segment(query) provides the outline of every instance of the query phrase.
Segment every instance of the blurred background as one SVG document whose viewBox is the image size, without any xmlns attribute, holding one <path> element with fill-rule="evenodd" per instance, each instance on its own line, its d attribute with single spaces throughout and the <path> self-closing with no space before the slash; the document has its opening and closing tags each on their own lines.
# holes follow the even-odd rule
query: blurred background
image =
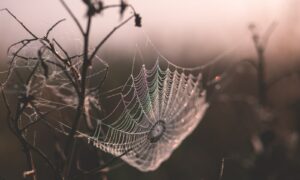
<svg viewBox="0 0 300 180">
<path fill-rule="evenodd" d="M 229 65 L 245 59 L 257 60 L 257 54 L 254 47 L 251 33 L 248 28 L 250 24 L 255 24 L 258 32 L 264 33 L 272 23 L 276 23 L 276 27 L 271 36 L 265 53 L 266 63 L 266 79 L 270 80 L 288 74 L 296 74 L 292 76 L 288 76 L 274 85 L 268 91 L 269 109 L 265 110 L 254 103 L 257 92 L 256 70 L 248 64 L 240 64 L 234 69 L 229 72 L 229 80 L 221 83 L 222 89 L 217 91 L 213 86 L 210 95 L 211 106 L 197 129 L 183 143 L 174 153 L 156 172 L 142 173 L 131 167 L 125 165 L 109 173 L 107 179 L 159 179 L 163 180 L 186 179 L 218 179 L 220 170 L 222 157 L 226 157 L 223 179 L 300 179 L 299 171 L 299 154 L 300 108 L 300 83 L 298 74 L 300 67 L 300 0 L 213 0 L 209 1 L 201 0 L 181 0 L 177 1 L 167 0 L 128 0 L 142 17 L 142 28 L 134 28 L 134 22 L 130 22 L 114 34 L 100 51 L 98 55 L 112 67 L 108 79 L 107 88 L 120 85 L 129 72 L 122 70 L 124 66 L 130 68 L 134 53 L 137 48 L 146 44 L 146 39 L 150 38 L 158 50 L 172 62 L 185 67 L 190 66 L 201 65 L 229 50 L 234 49 L 231 53 L 226 55 L 215 69 L 208 69 L 209 73 L 215 74 Z M 58 0 L 0 0 L 0 8 L 7 8 L 13 13 L 34 32 L 42 36 L 53 23 L 62 18 L 68 19 L 55 29 L 53 34 L 68 50 L 78 52 L 82 50 L 82 41 L 78 30 Z M 21 148 L 16 139 L 9 131 L 5 123 L 5 112 L 1 98 L 0 105 L 0 179 L 21 179 L 22 174 L 25 164 Z M 6 51 L 9 45 L 29 36 L 16 21 L 5 12 L 0 11 L 0 72 L 6 70 L 8 61 Z M 113 9 L 97 16 L 94 22 L 92 33 L 91 44 L 94 45 L 116 25 L 120 22 L 119 9 Z M 262 134 L 262 142 L 266 138 L 272 145 L 266 156 L 254 154 L 255 148 L 253 134 L 260 133 L 260 120 L 269 115 L 276 119 L 271 133 Z M 81 22 L 85 22 L 85 8 L 80 0 L 66 0 Z M 240 95 L 244 101 L 231 101 L 233 95 Z M 118 0 L 104 1 L 104 4 L 116 4 Z M 125 16 L 129 16 L 131 11 L 127 10 Z"/>
</svg>

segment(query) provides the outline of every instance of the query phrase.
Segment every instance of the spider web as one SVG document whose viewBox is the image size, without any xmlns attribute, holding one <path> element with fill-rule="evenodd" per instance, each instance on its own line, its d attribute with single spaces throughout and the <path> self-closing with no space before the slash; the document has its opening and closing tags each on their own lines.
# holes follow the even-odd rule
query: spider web
<svg viewBox="0 0 300 180">
<path fill-rule="evenodd" d="M 158 168 L 160 164 L 169 158 L 173 152 L 182 142 L 196 127 L 202 119 L 205 112 L 209 105 L 206 101 L 206 93 L 203 88 L 202 79 L 202 70 L 210 64 L 193 68 L 186 68 L 180 67 L 172 63 L 160 54 L 150 40 L 148 42 L 157 57 L 155 64 L 148 67 L 143 63 L 137 74 L 132 72 L 126 82 L 120 87 L 112 90 L 108 93 L 104 93 L 108 99 L 117 96 L 119 100 L 113 110 L 106 117 L 102 118 L 91 116 L 93 122 L 97 122 L 96 130 L 92 136 L 84 134 L 93 145 L 102 150 L 116 156 L 120 156 L 124 161 L 142 171 L 152 171 Z M 115 92 L 115 90 L 119 91 L 109 96 L 110 92 Z M 212 61 L 219 61 L 219 57 Z"/>
<path fill-rule="evenodd" d="M 153 67 L 148 69 L 144 64 L 137 75 L 131 75 L 123 87 L 120 94 L 120 100 L 112 113 L 102 119 L 97 119 L 98 124 L 95 133 L 89 140 L 97 147 L 116 156 L 126 153 L 122 158 L 126 162 L 142 171 L 149 171 L 157 169 L 162 162 L 169 158 L 172 153 L 180 144 L 195 128 L 202 118 L 208 106 L 205 100 L 205 92 L 202 87 L 201 80 L 201 73 L 194 75 L 183 68 L 175 67 L 169 63 L 166 69 L 161 68 L 158 60 Z M 164 122 L 162 129 L 159 133 L 158 139 L 154 142 L 149 138 L 154 132 L 158 122 Z"/>
<path fill-rule="evenodd" d="M 161 163 L 168 159 L 172 153 L 196 127 L 202 119 L 209 105 L 206 101 L 206 92 L 203 88 L 202 75 L 202 69 L 220 60 L 225 54 L 214 59 L 207 64 L 193 68 L 185 68 L 175 65 L 160 54 L 153 44 L 149 42 L 157 57 L 154 65 L 147 67 L 144 63 L 136 74 L 132 72 L 126 82 L 120 87 L 101 94 L 98 90 L 100 81 L 103 77 L 103 73 L 108 66 L 104 61 L 97 57 L 90 68 L 87 80 L 87 91 L 84 109 L 84 119 L 89 129 L 94 129 L 93 133 L 87 133 L 86 129 L 79 129 L 78 136 L 85 138 L 96 147 L 115 156 L 120 156 L 124 161 L 142 171 L 151 171 L 157 169 Z M 22 126 L 41 121 L 57 131 L 67 135 L 72 123 L 71 113 L 76 112 L 78 101 L 76 92 L 67 75 L 72 70 L 68 69 L 62 69 L 57 64 L 62 63 L 50 52 L 45 51 L 43 57 L 48 66 L 48 78 L 45 77 L 45 70 L 39 65 L 36 72 L 25 87 L 23 81 L 20 85 L 16 85 L 14 78 L 23 79 L 20 74 L 33 71 L 39 60 L 35 54 L 26 54 L 15 58 L 11 63 L 11 70 L 1 74 L 8 74 L 8 80 L 4 83 L 6 91 L 14 96 L 21 93 L 34 96 L 34 104 L 27 107 L 22 116 Z M 103 95 L 107 99 L 118 97 L 118 102 L 106 117 L 100 118 L 104 108 L 100 106 Z M 82 64 L 82 56 L 72 59 L 73 70 L 79 72 Z M 25 52 L 32 52 L 41 46 L 33 45 L 33 47 L 28 46 L 29 50 L 24 49 Z"/>
</svg>

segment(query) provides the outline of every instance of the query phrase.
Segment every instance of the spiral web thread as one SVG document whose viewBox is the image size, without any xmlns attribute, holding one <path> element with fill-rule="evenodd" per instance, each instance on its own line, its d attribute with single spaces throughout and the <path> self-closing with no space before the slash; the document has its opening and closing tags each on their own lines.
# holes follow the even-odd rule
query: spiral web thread
<svg viewBox="0 0 300 180">
<path fill-rule="evenodd" d="M 152 68 L 148 69 L 144 64 L 136 76 L 132 74 L 124 85 L 119 95 L 120 100 L 114 110 L 106 117 L 102 119 L 97 119 L 97 127 L 93 136 L 89 138 L 89 141 L 102 150 L 117 156 L 125 154 L 122 158 L 126 162 L 142 171 L 149 171 L 157 169 L 163 161 L 169 158 L 172 153 L 180 144 L 195 128 L 202 118 L 208 106 L 205 100 L 205 92 L 202 88 L 201 81 L 202 76 L 199 72 L 196 76 L 183 68 L 168 63 L 168 67 L 165 70 L 161 68 L 158 60 Z M 148 136 L 157 136 L 158 139 L 153 142 Z M 163 127 L 158 127 L 157 122 L 163 122 Z"/>
</svg>

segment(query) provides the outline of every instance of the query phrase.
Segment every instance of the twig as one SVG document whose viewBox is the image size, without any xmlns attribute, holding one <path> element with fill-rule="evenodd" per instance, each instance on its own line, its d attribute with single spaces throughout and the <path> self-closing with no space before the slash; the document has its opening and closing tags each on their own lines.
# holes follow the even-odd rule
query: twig
<svg viewBox="0 0 300 180">
<path fill-rule="evenodd" d="M 22 132 L 19 128 L 19 121 L 21 116 L 23 112 L 26 108 L 28 104 L 31 99 L 28 95 L 25 95 L 24 100 L 19 100 L 17 107 L 16 113 L 15 117 L 10 116 L 9 119 L 11 119 L 12 123 L 13 123 L 12 126 L 14 129 L 14 131 L 13 132 L 20 142 L 23 148 L 23 151 L 26 157 L 27 163 L 27 165 L 29 169 L 29 171 L 33 171 L 35 173 L 31 173 L 32 179 L 35 180 L 37 179 L 35 165 L 29 146 Z M 27 79 L 25 84 L 25 82 L 23 83 L 27 86 L 30 81 L 30 80 L 33 76 L 33 75 L 36 71 L 37 64 Z M 5 102 L 8 102 L 6 98 L 6 96 L 2 96 L 5 98 Z M 11 110 L 8 110 L 9 113 L 11 113 Z M 7 103 L 6 107 L 8 105 Z"/>
<path fill-rule="evenodd" d="M 121 4 L 111 4 L 113 5 L 109 5 L 103 6 L 102 10 L 108 9 L 111 8 L 119 8 L 123 5 Z M 125 5 L 131 8 L 131 9 L 134 13 L 135 15 L 136 13 L 136 11 L 134 7 L 130 4 L 125 3 L 127 4 Z"/>
<path fill-rule="evenodd" d="M 21 132 L 19 131 L 18 126 L 18 121 L 20 116 L 25 109 L 27 105 L 25 103 L 21 108 L 21 104 L 19 101 L 15 118 L 12 117 L 11 111 L 7 103 L 8 102 L 5 95 L 3 91 L 2 90 L 2 95 L 4 99 L 5 105 L 8 111 L 8 116 L 7 118 L 11 120 L 13 122 L 15 122 L 13 126 L 11 127 L 15 129 L 12 132 L 17 138 L 21 144 L 23 148 L 23 151 L 25 155 L 27 161 L 28 171 L 32 171 L 35 173 L 30 174 L 33 180 L 37 180 L 36 173 L 35 165 L 33 160 L 32 155 L 29 148 L 27 143 Z"/>
<path fill-rule="evenodd" d="M 96 47 L 94 51 L 92 53 L 89 59 L 92 60 L 94 58 L 98 51 L 102 46 L 114 33 L 114 32 L 120 28 L 128 22 L 133 18 L 136 16 L 134 15 L 132 15 L 129 17 L 124 21 L 110 31 L 103 39 Z"/>
<path fill-rule="evenodd" d="M 102 78 L 100 82 L 97 86 L 98 87 L 94 87 L 96 88 L 90 90 L 88 94 L 90 94 L 98 90 L 99 91 L 106 79 L 109 71 L 109 67 L 106 67 L 105 69 L 105 73 L 103 78 Z"/>
<path fill-rule="evenodd" d="M 284 79 L 295 75 L 300 76 L 300 70 L 296 70 L 294 71 L 290 71 L 280 75 L 281 76 L 275 77 L 273 78 L 268 81 L 266 86 L 267 90 L 270 90 L 272 86 L 278 83 L 279 82 Z"/>
<path fill-rule="evenodd" d="M 223 157 L 221 161 L 221 164 L 219 176 L 218 180 L 222 180 L 224 172 L 224 164 L 225 158 Z"/>
<path fill-rule="evenodd" d="M 38 109 L 33 102 L 29 102 L 29 103 L 34 110 L 37 114 L 39 116 L 39 120 L 34 121 L 27 124 L 23 127 L 19 130 L 21 131 L 24 131 L 28 129 L 29 128 L 42 120 L 46 121 L 45 114 L 42 114 Z"/>
<path fill-rule="evenodd" d="M 90 62 L 88 56 L 89 40 L 90 30 L 92 19 L 91 15 L 90 17 L 89 15 L 88 19 L 86 31 L 83 35 L 84 37 L 84 43 L 83 62 L 81 76 L 81 82 L 80 93 L 78 99 L 78 105 L 76 111 L 76 113 L 73 124 L 66 143 L 65 152 L 67 158 L 67 162 L 65 170 L 65 177 L 68 178 L 70 177 L 70 171 L 73 163 L 74 153 L 75 141 L 74 137 L 78 128 L 78 123 L 79 125 L 80 118 L 83 112 L 85 98 L 86 84 L 86 78 L 88 71 L 88 67 L 90 66 Z"/>
<path fill-rule="evenodd" d="M 31 39 L 31 41 L 30 41 L 26 41 L 14 54 L 10 62 L 10 63 L 7 75 L 5 79 L 5 80 L 2 85 L 5 85 L 9 79 L 9 78 L 11 75 L 12 70 L 13 68 L 13 64 L 17 55 L 22 51 L 22 49 L 26 47 L 30 42 L 34 40 L 37 40 L 35 39 Z M 20 43 L 23 41 L 18 42 Z"/>
<path fill-rule="evenodd" d="M 64 0 L 60 0 L 60 1 L 63 6 L 67 11 L 73 20 L 76 24 L 82 35 L 84 35 L 84 31 L 80 23 L 74 14 L 65 2 Z"/>
<path fill-rule="evenodd" d="M 117 160 L 119 159 L 131 151 L 133 149 L 129 149 L 118 156 L 114 157 L 111 159 L 106 163 L 105 164 L 91 170 L 83 172 L 86 175 L 96 174 L 101 173 L 102 170 L 106 168 Z"/>
<path fill-rule="evenodd" d="M 262 37 L 260 37 L 258 33 L 255 30 L 256 28 L 254 24 L 250 24 L 249 28 L 252 34 L 252 37 L 254 44 L 258 57 L 258 63 L 257 67 L 258 73 L 257 71 L 258 91 L 258 96 L 260 103 L 262 106 L 266 105 L 267 98 L 266 79 L 266 73 L 265 60 L 264 53 L 269 39 L 271 35 L 275 29 L 276 25 L 276 23 L 272 23 L 268 28 L 266 32 L 264 33 Z"/>
<path fill-rule="evenodd" d="M 78 91 L 80 91 L 76 83 L 74 82 L 78 80 L 78 76 L 75 76 L 75 81 L 72 77 L 68 72 L 67 68 L 68 66 L 71 70 L 72 69 L 74 68 L 70 65 L 72 64 L 68 64 L 67 61 L 58 54 L 53 44 L 46 38 L 42 39 L 46 42 L 45 44 L 42 40 L 41 43 L 43 44 L 47 47 L 48 51 L 49 49 L 50 51 L 53 55 L 59 59 L 59 61 L 66 65 L 66 67 L 62 66 L 63 69 L 64 67 L 64 72 L 67 77 L 71 82 L 77 93 L 77 94 L 81 93 Z M 76 70 L 72 70 L 72 72 L 76 72 Z M 48 44 L 48 45 L 46 44 L 47 42 Z"/>
<path fill-rule="evenodd" d="M 30 82 L 38 67 L 40 63 L 39 62 L 38 60 L 36 63 L 36 64 L 31 72 L 30 71 L 29 77 L 28 77 L 26 82 L 25 83 L 25 87 L 26 89 L 26 85 L 27 87 Z"/>
<path fill-rule="evenodd" d="M 62 46 L 59 42 L 54 39 L 53 38 L 54 43 L 62 50 L 66 57 L 66 61 L 67 62 L 63 61 L 65 65 L 69 67 L 71 70 L 75 78 L 75 81 L 78 81 L 75 83 L 79 83 L 78 80 L 80 76 L 78 71 L 73 67 L 72 60 L 71 62 L 72 57 L 70 57 L 68 53 Z"/>
<path fill-rule="evenodd" d="M 47 155 L 42 152 L 41 150 L 27 142 L 28 146 L 41 157 L 43 158 L 52 170 L 57 180 L 63 180 L 62 176 L 60 174 L 56 169 L 54 165 L 47 156 Z"/>
<path fill-rule="evenodd" d="M 0 11 L 5 11 L 9 13 L 23 28 L 32 36 L 37 39 L 37 36 L 24 25 L 23 22 L 20 21 L 14 14 L 10 12 L 11 11 L 6 8 L 3 9 L 0 9 Z"/>
<path fill-rule="evenodd" d="M 1 94 L 4 104 L 5 107 L 7 111 L 7 118 L 6 116 L 7 120 L 7 123 L 9 128 L 13 134 L 15 134 L 15 130 L 13 129 L 10 119 L 11 115 L 12 117 L 12 112 L 9 105 L 6 94 L 5 95 L 4 89 L 2 85 L 0 85 L 0 90 Z"/>
<path fill-rule="evenodd" d="M 11 44 L 7 49 L 7 53 L 8 55 L 12 47 L 13 48 L 15 46 L 19 45 L 20 44 L 24 45 L 30 43 L 32 41 L 34 41 L 38 39 L 39 38 L 33 38 L 29 39 L 24 39 L 15 43 Z"/>
<path fill-rule="evenodd" d="M 54 28 L 62 22 L 66 20 L 67 19 L 62 19 L 58 21 L 54 24 L 54 25 L 49 28 L 47 32 L 45 37 L 48 38 L 49 35 Z"/>
<path fill-rule="evenodd" d="M 43 59 L 44 62 L 54 65 L 62 70 L 66 76 L 73 86 L 77 94 L 79 94 L 79 90 L 76 84 L 68 72 L 67 68 L 64 66 L 58 63 L 54 62 L 50 60 Z M 25 60 L 30 60 L 28 59 L 35 60 L 39 60 L 39 58 L 37 57 L 27 57 L 20 55 L 16 55 L 16 57 L 21 58 Z M 60 60 L 59 62 L 61 62 Z"/>
<path fill-rule="evenodd" d="M 59 41 L 55 41 L 57 40 L 53 38 L 53 42 L 62 50 L 66 57 L 66 59 L 67 59 L 70 64 L 68 65 L 71 65 L 71 63 L 69 62 L 70 58 L 68 53 L 67 52 L 62 46 L 63 45 L 59 45 L 61 44 L 57 42 Z"/>
<path fill-rule="evenodd" d="M 263 36 L 261 40 L 262 43 L 263 45 L 265 49 L 267 45 L 271 35 L 272 35 L 276 28 L 278 24 L 275 22 L 271 23 L 271 24 L 263 34 Z"/>
</svg>

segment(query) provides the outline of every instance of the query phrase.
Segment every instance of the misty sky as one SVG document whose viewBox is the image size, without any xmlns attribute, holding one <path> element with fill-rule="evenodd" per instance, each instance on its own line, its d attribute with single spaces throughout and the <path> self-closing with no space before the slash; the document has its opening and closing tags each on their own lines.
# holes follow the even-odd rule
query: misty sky
<svg viewBox="0 0 300 180">
<path fill-rule="evenodd" d="M 274 21 L 278 23 L 277 34 L 277 42 L 287 34 L 291 34 L 295 33 L 291 39 L 296 39 L 298 31 L 296 21 L 299 16 L 299 5 L 298 0 L 212 0 L 179 0 L 175 2 L 174 0 L 127 0 L 133 5 L 143 18 L 143 26 L 142 30 L 134 27 L 132 21 L 128 24 L 111 39 L 107 44 L 107 48 L 117 48 L 123 50 L 132 49 L 144 36 L 143 32 L 146 32 L 159 48 L 163 50 L 166 55 L 174 56 L 178 53 L 196 54 L 200 50 L 204 52 L 223 50 L 234 45 L 243 39 L 249 40 L 249 33 L 247 29 L 248 23 L 255 22 L 262 31 L 268 27 Z M 62 7 L 58 0 L 0 0 L 0 8 L 8 8 L 35 32 L 41 35 L 56 21 L 62 18 L 66 18 L 69 20 L 58 27 L 55 32 L 59 39 L 73 48 L 81 49 L 78 31 Z M 24 37 L 28 37 L 24 30 L 10 17 L 3 11 L 0 15 L 0 37 L 1 43 L 0 50 L 0 55 L 5 53 L 5 50 L 8 45 Z M 119 22 L 118 9 L 107 12 L 95 19 L 92 40 L 100 39 L 106 33 Z M 84 20 L 84 7 L 80 0 L 65 0 L 83 22 Z M 119 2 L 115 0 L 107 0 L 103 2 L 107 4 Z M 127 15 L 131 14 L 128 10 Z"/>
</svg>

